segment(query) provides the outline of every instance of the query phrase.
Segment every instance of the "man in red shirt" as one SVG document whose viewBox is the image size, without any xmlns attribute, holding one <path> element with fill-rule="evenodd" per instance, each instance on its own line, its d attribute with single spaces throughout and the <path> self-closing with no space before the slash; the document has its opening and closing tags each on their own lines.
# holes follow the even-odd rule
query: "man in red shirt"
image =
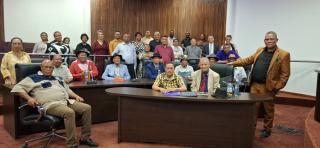
<svg viewBox="0 0 320 148">
<path fill-rule="evenodd" d="M 174 54 L 172 49 L 169 45 L 168 47 L 168 37 L 166 36 L 162 36 L 161 39 L 161 43 L 163 44 L 156 46 L 154 54 L 155 53 L 159 53 L 161 55 L 163 63 L 165 64 L 170 62 L 174 60 Z"/>
</svg>

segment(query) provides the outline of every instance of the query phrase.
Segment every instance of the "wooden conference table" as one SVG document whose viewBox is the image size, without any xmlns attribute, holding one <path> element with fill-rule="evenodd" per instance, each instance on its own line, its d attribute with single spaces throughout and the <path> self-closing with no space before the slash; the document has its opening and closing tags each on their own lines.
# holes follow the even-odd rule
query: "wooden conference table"
<svg viewBox="0 0 320 148">
<path fill-rule="evenodd" d="M 123 87 L 130 87 L 151 88 L 152 84 L 153 84 L 153 80 L 145 79 L 141 79 L 135 82 L 131 81 L 123 82 L 101 81 L 97 81 L 97 84 L 92 85 L 88 85 L 83 82 L 74 82 L 69 85 L 72 90 L 76 93 L 84 98 L 86 103 L 90 104 L 92 107 L 92 123 L 98 123 L 110 121 L 116 121 L 118 113 L 118 106 L 117 97 L 113 96 L 110 96 L 105 93 L 106 88 L 118 87 L 122 86 Z M 20 106 L 25 103 L 20 97 L 15 95 L 10 92 L 14 85 L 3 85 L 2 90 L 3 88 L 3 106 L 4 126 L 5 130 L 13 137 L 16 138 L 24 134 L 28 134 L 38 132 L 43 130 L 40 129 L 36 129 L 24 127 L 21 124 L 22 114 L 18 108 Z"/>
<path fill-rule="evenodd" d="M 118 141 L 137 142 L 150 142 L 171 144 L 201 147 L 233 147 L 248 148 L 253 147 L 256 115 L 256 102 L 272 100 L 272 97 L 261 95 L 253 95 L 246 93 L 242 93 L 241 96 L 227 99 L 221 99 L 208 96 L 187 97 L 175 96 L 165 96 L 159 92 L 149 89 L 122 87 L 106 89 L 107 94 L 111 95 L 118 96 L 119 105 L 118 128 Z"/>
</svg>

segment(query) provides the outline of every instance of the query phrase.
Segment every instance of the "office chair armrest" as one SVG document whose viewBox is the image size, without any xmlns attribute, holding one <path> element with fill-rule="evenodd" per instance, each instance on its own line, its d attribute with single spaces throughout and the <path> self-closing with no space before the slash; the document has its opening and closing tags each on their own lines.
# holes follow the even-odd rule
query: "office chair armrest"
<svg viewBox="0 0 320 148">
<path fill-rule="evenodd" d="M 36 123 L 43 117 L 44 113 L 44 108 L 40 105 L 36 105 L 36 107 L 35 107 L 37 110 L 39 114 L 39 116 L 37 118 L 34 122 L 36 122 Z M 21 110 L 29 106 L 28 104 L 24 104 L 20 106 L 19 105 L 18 109 Z"/>
</svg>

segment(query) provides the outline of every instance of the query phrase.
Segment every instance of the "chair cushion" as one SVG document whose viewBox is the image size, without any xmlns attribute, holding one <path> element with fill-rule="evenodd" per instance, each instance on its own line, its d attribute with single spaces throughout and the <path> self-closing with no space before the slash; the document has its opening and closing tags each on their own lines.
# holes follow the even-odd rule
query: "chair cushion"
<svg viewBox="0 0 320 148">
<path fill-rule="evenodd" d="M 22 121 L 22 124 L 26 126 L 31 125 L 35 126 L 39 126 L 54 127 L 52 128 L 58 127 L 62 125 L 63 125 L 63 119 L 61 117 L 57 117 L 52 115 L 43 115 L 41 119 L 37 122 L 36 123 L 37 118 L 38 120 L 39 114 L 31 114 L 29 115 L 24 117 Z"/>
</svg>

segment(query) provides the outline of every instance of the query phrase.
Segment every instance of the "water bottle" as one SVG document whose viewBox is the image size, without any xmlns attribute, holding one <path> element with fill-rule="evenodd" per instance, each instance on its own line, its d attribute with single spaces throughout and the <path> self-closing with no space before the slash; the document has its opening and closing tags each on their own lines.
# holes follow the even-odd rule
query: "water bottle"
<svg viewBox="0 0 320 148">
<path fill-rule="evenodd" d="M 236 79 L 235 83 L 234 94 L 236 96 L 240 96 L 240 90 L 239 89 L 240 83 L 239 79 Z"/>
<path fill-rule="evenodd" d="M 85 81 L 88 81 L 88 77 L 89 73 L 87 69 L 86 68 L 85 75 Z"/>
<path fill-rule="evenodd" d="M 158 75 L 160 75 L 161 71 L 160 73 L 160 69 L 158 69 Z"/>
<path fill-rule="evenodd" d="M 233 95 L 233 86 L 229 81 L 227 84 L 227 95 L 228 97 L 232 97 Z"/>
</svg>

